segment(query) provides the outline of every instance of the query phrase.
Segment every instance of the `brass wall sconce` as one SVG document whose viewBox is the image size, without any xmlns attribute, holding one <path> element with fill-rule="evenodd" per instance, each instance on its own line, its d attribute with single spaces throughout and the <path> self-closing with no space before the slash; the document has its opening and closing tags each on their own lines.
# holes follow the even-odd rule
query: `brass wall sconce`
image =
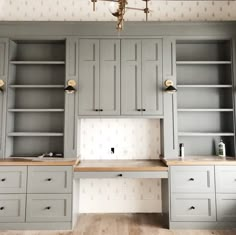
<svg viewBox="0 0 236 235">
<path fill-rule="evenodd" d="M 164 84 L 166 87 L 165 92 L 173 94 L 173 93 L 177 92 L 177 89 L 173 86 L 174 84 L 172 80 L 166 80 L 164 83 Z"/>
<path fill-rule="evenodd" d="M 69 94 L 71 94 L 75 92 L 76 91 L 75 87 L 76 85 L 76 81 L 74 80 L 68 80 L 67 82 L 67 86 L 64 90 Z"/>
<path fill-rule="evenodd" d="M 3 92 L 4 90 L 3 88 L 5 84 L 6 83 L 2 80 L 0 80 L 0 92 Z"/>
</svg>

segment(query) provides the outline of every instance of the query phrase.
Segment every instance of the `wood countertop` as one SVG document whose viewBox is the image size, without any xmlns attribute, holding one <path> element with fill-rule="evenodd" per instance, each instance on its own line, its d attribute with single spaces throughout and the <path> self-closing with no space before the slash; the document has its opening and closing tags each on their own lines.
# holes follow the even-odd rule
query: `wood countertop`
<svg viewBox="0 0 236 235">
<path fill-rule="evenodd" d="M 162 159 L 163 163 L 168 166 L 188 166 L 207 165 L 220 165 L 224 166 L 224 165 L 228 166 L 232 165 L 236 165 L 236 159 L 232 158 L 234 157 L 229 157 L 223 158 L 216 156 L 186 156 L 182 159 L 180 158 L 166 159 Z"/>
<path fill-rule="evenodd" d="M 76 172 L 101 172 L 120 171 L 168 171 L 168 167 L 160 160 L 81 160 L 74 168 L 75 173 Z"/>
<path fill-rule="evenodd" d="M 23 159 L 17 158 L 7 158 L 9 159 L 4 159 L 0 160 L 0 166 L 72 166 L 76 165 L 77 161 L 73 159 L 41 159 L 43 160 L 38 159 L 34 159 L 30 158 L 31 159 L 21 158 Z"/>
</svg>

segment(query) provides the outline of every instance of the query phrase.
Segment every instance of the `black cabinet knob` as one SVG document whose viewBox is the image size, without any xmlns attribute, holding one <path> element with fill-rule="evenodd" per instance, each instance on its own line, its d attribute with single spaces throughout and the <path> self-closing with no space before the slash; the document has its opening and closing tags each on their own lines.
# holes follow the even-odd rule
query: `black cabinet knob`
<svg viewBox="0 0 236 235">
<path fill-rule="evenodd" d="M 118 174 L 118 177 L 122 177 L 123 175 L 122 174 Z"/>
<path fill-rule="evenodd" d="M 52 181 L 52 178 L 48 178 L 47 181 Z"/>
<path fill-rule="evenodd" d="M 146 110 L 147 109 L 143 109 L 141 110 L 145 112 Z"/>
<path fill-rule="evenodd" d="M 138 112 L 139 110 L 139 112 L 143 110 L 139 109 L 137 109 Z"/>
<path fill-rule="evenodd" d="M 6 178 L 2 178 L 1 180 L 2 182 L 6 181 Z"/>
<path fill-rule="evenodd" d="M 99 112 L 99 109 L 95 109 L 94 111 Z"/>
<path fill-rule="evenodd" d="M 189 181 L 194 181 L 194 178 L 190 178 Z"/>
<path fill-rule="evenodd" d="M 4 207 L 0 207 L 0 210 L 4 210 L 5 208 Z"/>
<path fill-rule="evenodd" d="M 195 208 L 196 207 L 192 206 L 191 205 L 190 210 L 195 210 Z"/>
<path fill-rule="evenodd" d="M 103 109 L 98 110 L 102 112 L 103 112 Z"/>
<path fill-rule="evenodd" d="M 49 210 L 52 208 L 49 206 L 44 209 Z"/>
</svg>

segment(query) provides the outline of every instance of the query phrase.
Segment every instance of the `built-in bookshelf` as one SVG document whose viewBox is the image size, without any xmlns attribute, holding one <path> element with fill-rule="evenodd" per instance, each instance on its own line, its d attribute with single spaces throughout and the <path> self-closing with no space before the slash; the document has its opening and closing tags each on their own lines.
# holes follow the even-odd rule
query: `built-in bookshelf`
<svg viewBox="0 0 236 235">
<path fill-rule="evenodd" d="M 177 108 L 178 114 L 178 143 L 184 143 L 185 149 L 185 154 L 190 156 L 199 155 L 217 155 L 217 145 L 222 138 L 226 145 L 226 154 L 233 157 L 235 153 L 234 107 L 232 89 L 233 91 L 232 72 L 231 42 L 226 40 L 212 41 L 211 40 L 183 41 L 179 40 L 176 45 L 177 88 L 178 88 L 177 98 L 178 102 Z"/>
<path fill-rule="evenodd" d="M 25 41 L 18 40 L 10 42 L 10 52 L 8 88 L 7 92 L 8 96 L 7 128 L 6 157 L 15 156 L 32 157 L 41 155 L 45 153 L 52 152 L 56 154 L 63 154 L 64 118 L 64 93 L 65 71 L 65 41 L 49 41 L 45 40 L 41 41 Z"/>
</svg>

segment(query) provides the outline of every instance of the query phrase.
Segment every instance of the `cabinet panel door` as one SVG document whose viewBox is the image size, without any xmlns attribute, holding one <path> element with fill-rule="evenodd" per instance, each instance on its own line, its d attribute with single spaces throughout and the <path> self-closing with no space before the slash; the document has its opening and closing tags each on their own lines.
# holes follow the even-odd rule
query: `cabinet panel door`
<svg viewBox="0 0 236 235">
<path fill-rule="evenodd" d="M 127 40 L 122 40 L 121 49 L 121 107 L 121 111 L 122 115 L 141 115 L 141 111 L 137 111 L 142 109 L 141 104 L 141 40 Z"/>
<path fill-rule="evenodd" d="M 99 115 L 120 115 L 120 40 L 101 40 L 100 43 L 100 100 L 100 110 L 102 110 Z"/>
<path fill-rule="evenodd" d="M 162 77 L 162 39 L 156 39 L 152 40 L 146 39 L 148 40 L 142 40 L 142 109 L 145 110 L 142 115 L 162 115 L 163 113 L 162 92 L 162 85 L 163 81 Z"/>
<path fill-rule="evenodd" d="M 81 39 L 79 45 L 79 81 L 78 85 L 79 101 L 79 115 L 98 115 L 98 112 L 94 111 L 99 108 L 99 40 Z"/>
</svg>

